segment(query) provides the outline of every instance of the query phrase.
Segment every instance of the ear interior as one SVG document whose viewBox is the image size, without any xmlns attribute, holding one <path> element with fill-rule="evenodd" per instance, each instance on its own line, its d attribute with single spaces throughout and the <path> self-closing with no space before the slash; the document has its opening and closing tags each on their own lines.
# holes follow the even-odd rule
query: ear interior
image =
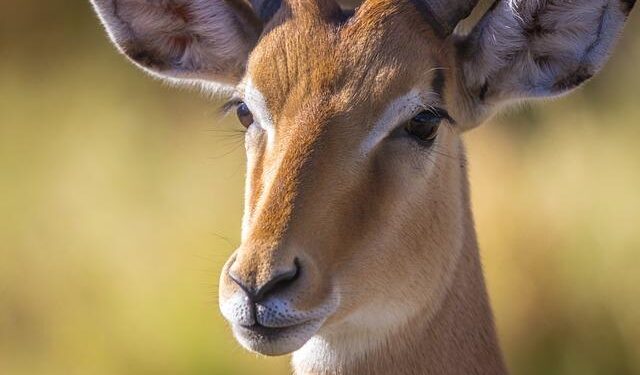
<svg viewBox="0 0 640 375">
<path fill-rule="evenodd" d="M 578 87 L 601 70 L 618 40 L 634 1 L 609 0 L 555 1 L 550 0 L 528 1 L 497 1 L 471 33 L 457 44 L 457 57 L 463 77 L 463 85 L 474 103 L 481 106 L 514 100 L 562 95 Z"/>
<path fill-rule="evenodd" d="M 91 0 L 111 38 L 121 52 L 136 64 L 154 75 L 180 81 L 203 81 L 228 85 L 235 85 L 243 75 L 248 57 L 258 40 L 261 30 L 261 23 L 248 4 L 241 0 Z"/>
</svg>

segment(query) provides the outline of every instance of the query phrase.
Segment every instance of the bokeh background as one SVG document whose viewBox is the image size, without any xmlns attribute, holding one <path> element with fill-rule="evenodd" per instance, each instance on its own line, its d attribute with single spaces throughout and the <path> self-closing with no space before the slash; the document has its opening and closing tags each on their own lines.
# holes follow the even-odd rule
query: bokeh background
<svg viewBox="0 0 640 375">
<path fill-rule="evenodd" d="M 86 1 L 46 0 L 3 0 L 0 15 L 0 375 L 148 375 L 289 374 L 287 358 L 263 359 L 242 351 L 233 339 L 217 310 L 217 279 L 220 266 L 238 243 L 244 170 L 242 135 L 234 119 L 220 119 L 217 114 L 218 102 L 192 92 L 172 89 L 143 75 L 114 52 Z M 640 374 L 640 89 L 640 15 L 636 11 L 615 56 L 602 75 L 576 94 L 560 100 L 517 108 L 467 135 L 474 206 L 489 288 L 507 361 L 514 374 L 619 374 Z"/>
</svg>

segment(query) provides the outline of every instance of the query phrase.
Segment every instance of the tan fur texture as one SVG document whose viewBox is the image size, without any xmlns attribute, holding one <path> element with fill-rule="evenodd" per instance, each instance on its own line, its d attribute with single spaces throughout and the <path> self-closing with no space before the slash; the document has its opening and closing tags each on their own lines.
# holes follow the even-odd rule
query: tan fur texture
<svg viewBox="0 0 640 375">
<path fill-rule="evenodd" d="M 499 0 L 469 35 L 450 35 L 460 17 L 468 15 L 476 2 L 421 0 L 367 0 L 351 15 L 332 0 L 292 0 L 268 3 L 278 11 L 272 17 L 254 16 L 245 1 L 93 0 L 110 34 L 121 50 L 144 68 L 172 79 L 197 79 L 235 86 L 237 100 L 245 103 L 254 119 L 246 134 L 248 165 L 242 243 L 226 264 L 220 277 L 220 308 L 240 343 L 247 349 L 271 356 L 294 352 L 293 364 L 297 374 L 506 374 L 485 289 L 469 199 L 465 154 L 460 135 L 488 118 L 501 104 L 520 99 L 556 96 L 576 88 L 603 67 L 621 31 L 634 1 L 610 0 Z M 433 144 L 422 144 L 405 131 L 405 124 L 418 113 L 438 109 L 446 111 Z"/>
</svg>

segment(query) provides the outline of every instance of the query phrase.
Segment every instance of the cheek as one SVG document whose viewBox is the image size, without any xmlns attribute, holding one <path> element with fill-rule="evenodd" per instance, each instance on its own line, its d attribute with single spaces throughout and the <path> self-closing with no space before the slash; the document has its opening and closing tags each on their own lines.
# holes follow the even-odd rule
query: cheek
<svg viewBox="0 0 640 375">
<path fill-rule="evenodd" d="M 461 247 L 456 237 L 449 234 L 458 230 L 461 222 L 460 187 L 461 172 L 456 157 L 444 156 L 458 154 L 455 140 L 443 138 L 440 144 L 441 153 L 435 153 L 425 149 L 407 150 L 411 142 L 393 141 L 382 146 L 372 157 L 366 179 L 362 185 L 367 186 L 368 196 L 358 203 L 353 212 L 360 212 L 361 227 L 354 230 L 361 238 L 352 248 L 346 249 L 349 261 L 340 272 L 345 278 L 363 280 L 356 288 L 346 283 L 350 289 L 346 293 L 354 299 L 349 303 L 354 306 L 365 301 L 375 301 L 379 303 L 402 304 L 408 293 L 413 293 L 411 286 L 418 279 L 424 279 L 423 285 L 433 285 L 433 289 L 428 291 L 418 291 L 418 295 L 410 297 L 420 300 L 436 298 L 438 286 L 442 285 L 446 271 L 456 259 L 455 250 Z"/>
<path fill-rule="evenodd" d="M 372 157 L 370 164 L 370 183 L 375 186 L 380 195 L 380 199 L 385 201 L 392 200 L 418 199 L 429 194 L 431 187 L 438 184 L 437 172 L 441 170 L 441 162 L 434 151 L 440 146 L 436 143 L 430 147 L 424 147 L 408 138 L 402 139 L 390 139 L 382 145 Z"/>
</svg>

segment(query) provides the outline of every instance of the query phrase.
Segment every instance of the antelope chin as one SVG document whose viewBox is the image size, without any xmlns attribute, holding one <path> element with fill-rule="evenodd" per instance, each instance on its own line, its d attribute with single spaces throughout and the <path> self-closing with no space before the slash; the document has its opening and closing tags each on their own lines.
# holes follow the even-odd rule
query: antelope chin
<svg viewBox="0 0 640 375">
<path fill-rule="evenodd" d="M 220 309 L 223 316 L 230 323 L 236 340 L 245 348 L 250 351 L 269 356 L 278 356 L 288 354 L 298 350 L 317 334 L 324 324 L 335 312 L 339 305 L 339 299 L 333 294 L 315 307 L 303 310 L 296 308 L 292 301 L 298 298 L 294 294 L 287 297 L 279 296 L 272 296 L 258 302 L 254 302 L 239 291 L 227 298 L 221 293 Z"/>
<path fill-rule="evenodd" d="M 322 318 L 280 327 L 268 327 L 257 324 L 248 327 L 240 325 L 232 325 L 233 329 L 234 335 L 239 343 L 245 348 L 253 352 L 268 356 L 279 356 L 289 354 L 301 348 L 305 344 L 318 332 L 326 318 Z"/>
</svg>

